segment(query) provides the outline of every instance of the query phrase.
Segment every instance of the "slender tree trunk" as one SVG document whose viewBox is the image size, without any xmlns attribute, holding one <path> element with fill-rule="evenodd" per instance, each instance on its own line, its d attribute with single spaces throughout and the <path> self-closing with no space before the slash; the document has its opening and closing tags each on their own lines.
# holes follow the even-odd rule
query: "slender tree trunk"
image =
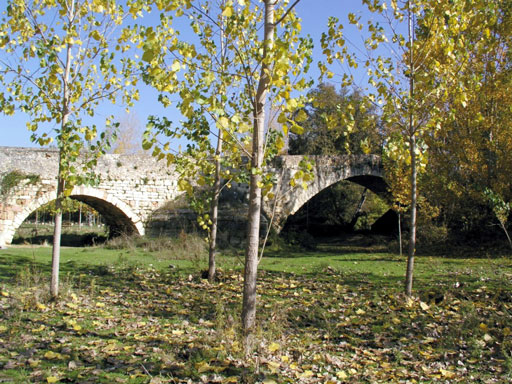
<svg viewBox="0 0 512 384">
<path fill-rule="evenodd" d="M 367 188 L 365 188 L 362 194 L 359 202 L 355 212 L 349 224 L 349 231 L 353 231 L 358 219 L 361 215 L 361 211 L 366 199 L 367 193 Z"/>
<path fill-rule="evenodd" d="M 506 228 L 506 223 L 501 220 L 499 220 L 501 226 L 508 240 L 509 245 L 512 250 L 512 240 Z"/>
<path fill-rule="evenodd" d="M 218 218 L 218 209 L 221 186 L 221 177 L 220 173 L 221 169 L 221 159 L 223 139 L 222 138 L 222 130 L 219 129 L 219 134 L 216 151 L 215 168 L 215 177 L 212 203 L 211 208 L 211 218 L 212 222 L 210 234 L 209 249 L 209 261 L 208 278 L 209 282 L 213 282 L 215 278 L 216 268 L 216 246 L 217 240 Z"/>
<path fill-rule="evenodd" d="M 211 205 L 211 218 L 212 223 L 210 231 L 209 252 L 209 257 L 208 280 L 210 283 L 214 282 L 216 271 L 216 251 L 217 243 L 218 221 L 218 209 L 221 186 L 221 161 L 223 141 L 223 132 L 222 128 L 219 128 L 217 146 L 215 155 L 215 178 L 213 188 L 213 197 Z M 221 18 L 220 39 L 221 65 L 223 70 L 225 70 L 225 58 L 224 35 L 224 22 Z M 224 85 L 221 92 L 225 93 Z M 222 6 L 224 6 L 224 1 L 222 1 Z"/>
<path fill-rule="evenodd" d="M 53 247 L 52 252 L 52 265 L 51 280 L 50 291 L 52 298 L 57 298 L 59 291 L 59 275 L 60 253 L 61 240 L 62 228 L 62 196 L 64 188 L 64 182 L 61 176 L 60 167 L 59 165 L 59 173 L 57 191 L 57 196 L 55 204 L 56 210 L 54 221 Z"/>
<path fill-rule="evenodd" d="M 409 146 L 411 161 L 411 176 L 410 183 L 411 203 L 410 234 L 406 275 L 405 284 L 405 292 L 408 297 L 412 295 L 414 262 L 416 239 L 416 220 L 417 198 L 417 182 L 416 141 L 414 123 L 414 110 L 412 109 L 414 96 L 414 67 L 413 42 L 414 44 L 412 14 L 410 0 L 408 4 L 409 53 L 409 69 L 410 73 L 409 86 L 409 125 L 408 129 L 409 135 Z"/>
<path fill-rule="evenodd" d="M 415 255 L 416 233 L 417 195 L 417 177 L 416 156 L 415 152 L 416 142 L 414 134 L 410 139 L 411 165 L 411 189 L 410 234 L 408 252 L 407 266 L 406 275 L 405 292 L 408 297 L 412 295 L 413 280 L 414 260 Z"/>
<path fill-rule="evenodd" d="M 79 206 L 79 228 L 83 227 L 82 226 L 82 203 L 80 203 Z"/>
<path fill-rule="evenodd" d="M 401 258 L 403 253 L 402 241 L 402 237 L 401 222 L 401 214 L 399 210 L 398 212 L 398 223 L 399 241 L 399 253 Z"/>
<path fill-rule="evenodd" d="M 261 176 L 263 156 L 263 149 L 266 99 L 270 80 L 267 59 L 273 44 L 275 0 L 264 0 L 265 8 L 264 49 L 260 74 L 257 91 L 254 103 L 254 121 L 251 166 L 251 171 L 249 191 L 249 205 L 246 254 L 245 261 L 244 282 L 242 312 L 242 324 L 244 332 L 247 336 L 255 325 L 256 311 L 256 301 L 257 291 L 256 286 L 258 262 L 259 236 L 261 208 Z"/>
<path fill-rule="evenodd" d="M 61 132 L 61 136 L 58 140 L 59 150 L 59 169 L 58 173 L 55 224 L 53 240 L 52 261 L 52 269 L 50 291 L 52 298 L 57 298 L 59 290 L 60 247 L 61 243 L 62 227 L 62 200 L 64 191 L 65 183 L 62 166 L 64 160 L 63 158 L 64 154 L 62 148 L 67 146 L 66 135 L 70 114 L 69 104 L 70 100 L 69 81 L 71 69 L 71 59 L 72 55 L 71 48 L 71 44 L 67 44 L 66 51 L 66 62 L 62 79 L 62 109 Z M 72 1 L 68 10 L 68 18 L 71 22 L 74 16 L 74 8 L 75 2 Z"/>
</svg>

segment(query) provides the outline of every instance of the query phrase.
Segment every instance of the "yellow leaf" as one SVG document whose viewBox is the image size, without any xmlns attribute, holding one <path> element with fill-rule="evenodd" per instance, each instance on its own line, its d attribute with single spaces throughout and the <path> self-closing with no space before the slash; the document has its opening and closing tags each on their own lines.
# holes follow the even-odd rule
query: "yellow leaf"
<svg viewBox="0 0 512 384">
<path fill-rule="evenodd" d="M 35 333 L 40 332 L 45 329 L 45 325 L 41 324 L 38 328 L 33 329 L 32 332 Z"/>
<path fill-rule="evenodd" d="M 180 62 L 177 60 L 175 60 L 172 65 L 171 68 L 173 72 L 176 72 L 180 70 L 181 66 Z"/>
<path fill-rule="evenodd" d="M 46 305 L 39 303 L 37 303 L 36 307 L 40 310 L 45 310 L 47 308 Z"/>
<path fill-rule="evenodd" d="M 189 182 L 187 180 L 183 179 L 179 179 L 178 182 L 178 187 L 183 191 L 187 192 L 188 195 L 192 195 L 193 193 L 193 188 Z"/>
<path fill-rule="evenodd" d="M 488 331 L 488 327 L 485 323 L 481 323 L 480 322 L 479 327 L 483 332 L 487 332 Z"/>
<path fill-rule="evenodd" d="M 206 362 L 202 361 L 197 363 L 196 362 L 195 366 L 198 372 L 199 373 L 203 373 L 211 370 L 212 367 Z"/>
<path fill-rule="evenodd" d="M 308 378 L 313 376 L 313 372 L 311 370 L 307 370 L 303 372 L 300 376 L 302 378 Z"/>
<path fill-rule="evenodd" d="M 101 308 L 105 307 L 105 304 L 101 302 L 97 302 L 96 305 L 96 307 Z"/>
<path fill-rule="evenodd" d="M 172 330 L 172 334 L 178 336 L 180 336 L 184 334 L 184 331 L 182 330 Z"/>
<path fill-rule="evenodd" d="M 293 121 L 292 120 L 290 130 L 294 133 L 298 135 L 300 135 L 304 133 L 304 128 L 297 124 Z"/>
<path fill-rule="evenodd" d="M 47 380 L 47 383 L 56 383 L 58 382 L 58 378 L 54 376 L 48 376 L 46 380 Z"/>
<path fill-rule="evenodd" d="M 505 327 L 503 330 L 503 334 L 504 336 L 508 336 L 512 334 L 512 332 L 510 328 L 509 327 Z"/>
<path fill-rule="evenodd" d="M 222 13 L 222 16 L 225 17 L 231 17 L 233 14 L 233 10 L 231 6 L 226 6 L 226 7 Z"/>
<path fill-rule="evenodd" d="M 457 375 L 453 372 L 448 370 L 440 369 L 440 373 L 441 373 L 443 377 L 450 379 L 454 378 Z"/>
<path fill-rule="evenodd" d="M 34 368 L 38 366 L 40 362 L 40 360 L 34 359 L 30 359 L 29 357 L 28 362 L 30 367 Z"/>
<path fill-rule="evenodd" d="M 282 362 L 287 363 L 289 362 L 289 356 L 284 355 L 282 356 L 281 357 Z"/>
<path fill-rule="evenodd" d="M 57 356 L 58 355 L 54 352 L 52 351 L 47 351 L 44 355 L 45 358 L 51 360 L 56 358 Z"/>
<path fill-rule="evenodd" d="M 226 378 L 221 382 L 224 383 L 238 383 L 239 379 L 239 377 L 237 376 L 231 376 Z"/>
<path fill-rule="evenodd" d="M 73 328 L 75 331 L 79 331 L 83 328 L 79 325 L 75 324 L 74 326 L 73 324 Z"/>
<path fill-rule="evenodd" d="M 420 306 L 422 310 L 426 311 L 430 308 L 429 307 L 426 303 L 422 302 L 420 302 Z"/>
<path fill-rule="evenodd" d="M 279 370 L 280 366 L 280 363 L 272 361 L 269 361 L 267 364 L 270 369 L 273 373 L 275 373 Z"/>
<path fill-rule="evenodd" d="M 218 119 L 217 124 L 216 124 L 219 129 L 225 129 L 229 127 L 229 122 L 228 118 L 227 118 L 223 116 Z"/>
<path fill-rule="evenodd" d="M 6 291 L 1 291 L 1 295 L 5 297 L 9 297 L 9 293 Z"/>
<path fill-rule="evenodd" d="M 366 312 L 365 311 L 361 309 L 357 309 L 356 314 L 359 315 L 364 315 Z"/>
<path fill-rule="evenodd" d="M 274 352 L 280 349 L 280 345 L 278 343 L 272 342 L 269 346 L 268 348 L 270 352 Z"/>
<path fill-rule="evenodd" d="M 308 117 L 307 113 L 302 109 L 301 108 L 295 117 L 295 120 L 300 123 L 306 121 Z"/>
</svg>

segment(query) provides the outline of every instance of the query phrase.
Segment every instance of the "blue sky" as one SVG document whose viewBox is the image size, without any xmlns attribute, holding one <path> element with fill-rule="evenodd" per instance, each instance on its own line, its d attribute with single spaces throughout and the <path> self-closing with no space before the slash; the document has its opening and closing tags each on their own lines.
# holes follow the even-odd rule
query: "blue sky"
<svg viewBox="0 0 512 384">
<path fill-rule="evenodd" d="M 312 35 L 315 44 L 314 63 L 310 74 L 313 78 L 317 78 L 316 62 L 322 59 L 320 52 L 319 43 L 322 32 L 326 30 L 328 16 L 335 16 L 345 23 L 345 32 L 349 40 L 358 45 L 363 41 L 360 32 L 345 22 L 349 12 L 366 15 L 365 8 L 359 0 L 302 0 L 297 7 L 297 11 L 303 22 L 303 33 Z M 0 146 L 36 147 L 30 140 L 30 134 L 25 126 L 27 118 L 23 113 L 19 112 L 12 116 L 6 116 L 0 113 Z M 141 98 L 131 110 L 130 115 L 144 127 L 149 115 L 165 116 L 175 121 L 180 120 L 180 116 L 172 110 L 163 108 L 156 99 L 157 95 L 153 90 L 147 87 L 140 88 Z M 107 104 L 97 110 L 98 121 L 104 121 L 105 117 L 112 114 L 117 119 L 126 119 L 125 107 Z M 334 67 L 335 72 L 342 74 L 343 69 L 339 67 Z"/>
</svg>

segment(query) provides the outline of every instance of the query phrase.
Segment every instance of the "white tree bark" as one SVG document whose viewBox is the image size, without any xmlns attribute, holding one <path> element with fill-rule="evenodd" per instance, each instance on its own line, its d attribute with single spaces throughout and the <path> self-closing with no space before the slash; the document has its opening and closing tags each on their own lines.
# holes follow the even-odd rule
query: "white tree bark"
<svg viewBox="0 0 512 384">
<path fill-rule="evenodd" d="M 266 100 L 270 81 L 269 75 L 268 56 L 273 45 L 275 28 L 274 19 L 275 0 L 265 0 L 264 39 L 264 50 L 259 80 L 254 105 L 253 114 L 254 120 L 249 197 L 249 205 L 247 239 L 244 278 L 242 322 L 244 332 L 248 334 L 255 325 L 257 291 L 256 287 L 258 260 L 259 238 L 261 207 L 261 171 L 264 153 L 264 133 Z"/>
</svg>

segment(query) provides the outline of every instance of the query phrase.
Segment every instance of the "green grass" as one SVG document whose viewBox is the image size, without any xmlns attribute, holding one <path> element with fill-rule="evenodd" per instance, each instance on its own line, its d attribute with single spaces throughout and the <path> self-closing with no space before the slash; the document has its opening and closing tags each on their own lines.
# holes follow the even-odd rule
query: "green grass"
<svg viewBox="0 0 512 384">
<path fill-rule="evenodd" d="M 62 248 L 61 300 L 49 301 L 48 293 L 51 247 L 13 247 L 0 252 L 0 382 L 27 383 L 58 381 L 64 383 L 198 383 L 202 382 L 285 383 L 387 383 L 391 382 L 452 383 L 509 383 L 512 379 L 512 261 L 507 258 L 458 258 L 417 256 L 415 273 L 415 298 L 408 300 L 401 294 L 406 259 L 385 251 L 387 246 L 347 243 L 323 243 L 315 251 L 301 252 L 288 249 L 269 251 L 260 263 L 258 321 L 249 355 L 243 353 L 239 322 L 242 286 L 242 251 L 234 251 L 219 257 L 219 281 L 211 286 L 199 273 L 206 268 L 206 255 L 190 237 L 172 244 L 162 239 L 151 243 L 143 239 L 128 244 L 127 249 L 85 248 Z"/>
</svg>

